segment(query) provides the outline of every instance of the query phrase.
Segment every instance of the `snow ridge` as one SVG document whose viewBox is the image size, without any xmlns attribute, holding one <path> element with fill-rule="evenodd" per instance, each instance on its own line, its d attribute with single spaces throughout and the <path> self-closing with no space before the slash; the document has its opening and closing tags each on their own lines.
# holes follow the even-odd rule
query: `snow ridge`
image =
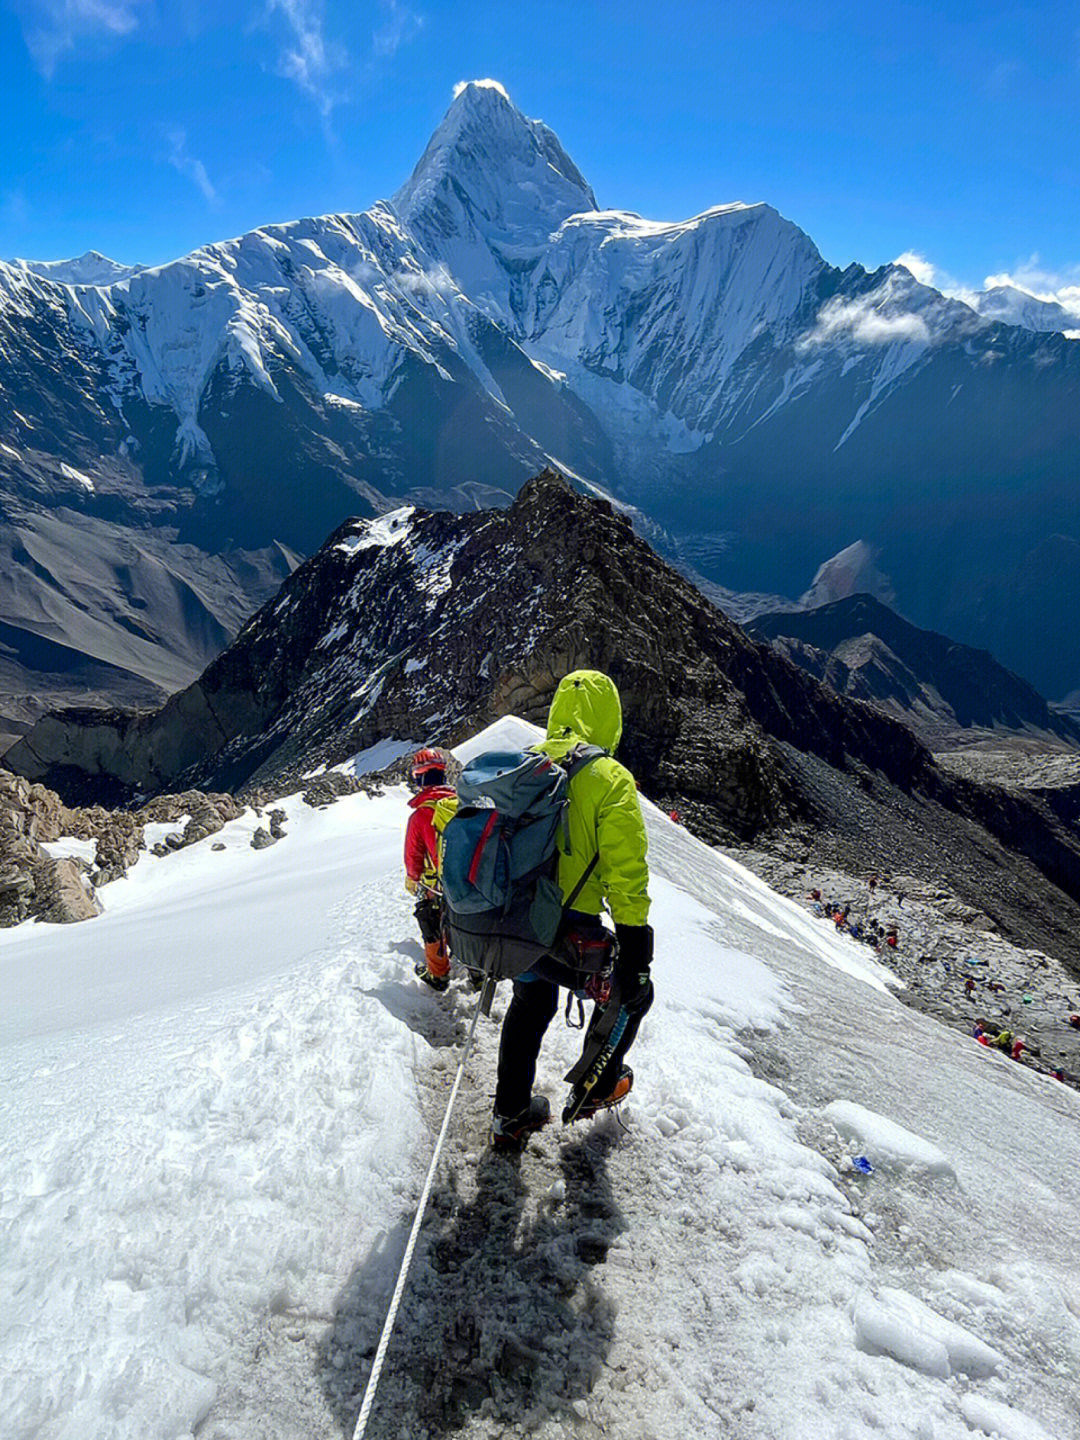
<svg viewBox="0 0 1080 1440">
<path fill-rule="evenodd" d="M 499 1031 L 483 1021 L 379 1395 L 379 1433 L 483 1439 L 525 1431 L 545 1440 L 604 1433 L 653 1440 L 736 1432 L 745 1439 L 969 1440 L 972 1429 L 1012 1440 L 1078 1440 L 1074 1379 L 1080 1360 L 1073 1183 L 1080 1153 L 1076 1094 L 1017 1066 L 998 1066 L 967 1040 L 896 1004 L 877 965 L 648 805 L 658 997 L 634 1052 L 636 1087 L 623 1115 L 538 1136 L 518 1167 L 484 1149 Z M 284 840 L 253 851 L 254 813 L 176 854 L 143 857 L 128 878 L 103 888 L 104 914 L 75 928 L 26 925 L 0 933 L 0 1159 L 5 1177 L 0 1403 L 13 1440 L 69 1429 L 119 1440 L 193 1433 L 244 1440 L 273 1430 L 329 1440 L 351 1427 L 474 1001 L 458 984 L 440 1000 L 411 979 L 419 947 L 399 868 L 406 790 L 314 808 L 288 797 Z M 555 1100 L 580 1038 L 553 1025 L 537 1081 Z M 508 717 L 460 751 L 531 740 L 536 729 Z M 875 1163 L 871 1177 L 852 1169 L 856 1147 Z"/>
<path fill-rule="evenodd" d="M 667 457 L 691 453 L 723 432 L 735 444 L 747 423 L 760 424 L 831 373 L 858 367 L 864 393 L 834 441 L 841 446 L 882 399 L 909 380 L 931 347 L 986 326 L 969 308 L 917 283 L 904 267 L 887 267 L 869 291 L 853 271 L 832 299 L 818 300 L 829 270 L 808 237 L 767 205 L 722 204 L 681 223 L 658 223 L 619 210 L 599 210 L 593 192 L 550 128 L 521 114 L 497 81 L 464 82 L 410 178 L 392 199 L 363 214 L 327 216 L 262 228 L 159 267 L 122 267 L 93 251 L 75 261 L 0 263 L 0 309 L 17 307 L 28 320 L 36 303 L 64 307 L 71 322 L 101 354 L 112 376 L 110 397 L 119 410 L 136 397 L 176 415 L 176 462 L 181 470 L 213 468 L 214 456 L 199 416 L 211 379 L 219 371 L 280 398 L 274 375 L 283 368 L 301 373 L 313 397 L 362 417 L 390 405 L 408 356 L 450 381 L 468 375 L 510 416 L 513 409 L 488 366 L 478 321 L 482 315 L 528 355 L 546 384 L 568 388 L 593 410 L 618 446 L 648 446 Z M 787 356 L 781 377 L 775 371 L 777 354 Z"/>
</svg>

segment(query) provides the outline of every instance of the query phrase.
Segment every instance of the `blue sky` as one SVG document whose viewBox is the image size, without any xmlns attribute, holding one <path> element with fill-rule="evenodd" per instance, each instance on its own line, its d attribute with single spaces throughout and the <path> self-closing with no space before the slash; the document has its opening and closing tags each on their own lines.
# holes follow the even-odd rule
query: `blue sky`
<svg viewBox="0 0 1080 1440">
<path fill-rule="evenodd" d="M 720 202 L 766 200 L 805 229 L 832 263 L 876 265 L 914 251 L 958 284 L 980 285 L 988 274 L 1010 273 L 1045 293 L 1080 278 L 1080 3 L 887 5 L 775 0 L 660 3 L 635 0 L 468 0 L 213 0 L 0 0 L 0 255 L 50 260 L 96 248 L 124 262 L 157 263 L 263 223 L 368 206 L 404 181 L 462 78 L 496 77 L 523 111 L 550 124 L 594 187 L 600 203 L 676 220 Z"/>
</svg>

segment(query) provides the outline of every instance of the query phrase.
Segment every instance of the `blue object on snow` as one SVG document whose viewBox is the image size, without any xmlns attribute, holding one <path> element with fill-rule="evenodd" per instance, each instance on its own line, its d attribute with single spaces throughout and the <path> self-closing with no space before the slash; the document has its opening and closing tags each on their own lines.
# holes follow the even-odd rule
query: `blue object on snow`
<svg viewBox="0 0 1080 1440">
<path fill-rule="evenodd" d="M 869 1175 L 874 1173 L 874 1168 L 867 1157 L 861 1155 L 852 1157 L 852 1167 L 861 1174 Z"/>
</svg>

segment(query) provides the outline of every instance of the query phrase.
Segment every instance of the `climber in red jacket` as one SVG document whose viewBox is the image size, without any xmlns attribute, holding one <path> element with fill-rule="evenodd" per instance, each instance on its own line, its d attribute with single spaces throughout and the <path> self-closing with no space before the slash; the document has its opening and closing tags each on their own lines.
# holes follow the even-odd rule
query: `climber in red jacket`
<svg viewBox="0 0 1080 1440">
<path fill-rule="evenodd" d="M 425 961 L 416 967 L 419 978 L 437 991 L 444 991 L 449 987 L 450 960 L 442 930 L 441 913 L 441 892 L 438 871 L 438 843 L 433 821 L 435 807 L 439 800 L 453 796 L 454 792 L 446 783 L 446 757 L 440 750 L 423 748 L 414 755 L 411 767 L 412 780 L 420 788 L 409 802 L 411 813 L 406 830 L 405 849 L 406 888 L 418 898 L 414 911 L 424 943 Z"/>
</svg>

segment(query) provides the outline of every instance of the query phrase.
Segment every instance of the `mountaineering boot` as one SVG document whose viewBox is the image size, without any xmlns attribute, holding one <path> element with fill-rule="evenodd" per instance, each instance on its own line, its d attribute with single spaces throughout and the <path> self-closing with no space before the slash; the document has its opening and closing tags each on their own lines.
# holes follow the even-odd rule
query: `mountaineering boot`
<svg viewBox="0 0 1080 1440">
<path fill-rule="evenodd" d="M 436 976 L 429 969 L 426 962 L 417 962 L 414 968 L 414 972 L 421 981 L 437 992 L 441 993 L 447 991 L 450 983 L 449 976 Z"/>
<path fill-rule="evenodd" d="M 442 940 L 433 940 L 424 943 L 425 960 L 415 966 L 418 977 L 436 991 L 442 992 L 448 989 L 450 976 L 450 961 Z"/>
<path fill-rule="evenodd" d="M 584 1102 L 574 1119 L 588 1119 L 600 1111 L 617 1105 L 629 1095 L 633 1084 L 633 1071 L 628 1065 L 623 1065 L 613 1088 L 607 1095 L 594 1099 L 590 1097 Z"/>
<path fill-rule="evenodd" d="M 533 1096 L 528 1106 L 517 1117 L 509 1118 L 494 1114 L 490 1141 L 494 1150 L 501 1151 L 522 1152 L 530 1135 L 542 1128 L 550 1119 L 550 1105 L 545 1096 Z"/>
</svg>

